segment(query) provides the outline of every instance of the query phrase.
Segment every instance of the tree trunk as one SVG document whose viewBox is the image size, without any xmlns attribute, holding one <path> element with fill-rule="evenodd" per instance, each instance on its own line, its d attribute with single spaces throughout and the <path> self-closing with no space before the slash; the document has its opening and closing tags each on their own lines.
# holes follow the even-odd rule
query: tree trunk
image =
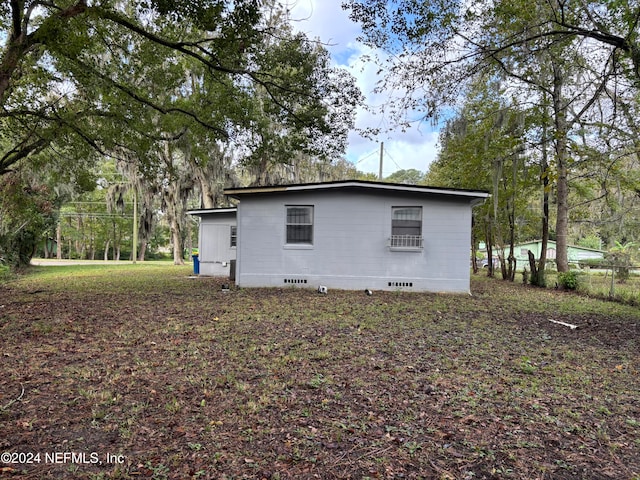
<svg viewBox="0 0 640 480">
<path fill-rule="evenodd" d="M 203 177 L 201 171 L 198 175 L 199 184 L 201 192 L 202 200 L 202 208 L 211 209 L 216 207 L 215 203 L 216 195 L 214 190 L 209 182 L 213 179 L 208 179 Z"/>
<path fill-rule="evenodd" d="M 504 245 L 501 243 L 497 249 L 499 261 L 500 262 L 501 274 L 503 280 L 508 280 L 507 262 L 506 262 Z"/>
<path fill-rule="evenodd" d="M 180 166 L 185 168 L 189 165 L 188 158 L 188 147 L 182 151 L 182 158 L 169 142 L 165 142 L 161 155 L 167 174 L 168 181 L 166 187 L 162 189 L 163 207 L 170 228 L 171 236 L 171 242 L 173 249 L 173 257 L 175 265 L 184 265 L 184 242 L 182 233 L 187 199 L 193 185 L 193 172 L 189 172 L 189 175 L 180 174 Z"/>
<path fill-rule="evenodd" d="M 139 244 L 140 246 L 138 254 L 138 261 L 144 261 L 145 259 L 146 252 L 154 226 L 153 201 L 153 195 L 147 192 L 145 196 L 139 195 L 141 202 L 141 210 L 140 221 L 138 231 Z"/>
<path fill-rule="evenodd" d="M 515 280 L 516 266 L 516 259 L 514 254 L 515 246 L 515 227 L 511 227 L 510 239 L 508 261 L 508 280 L 512 282 Z"/>
<path fill-rule="evenodd" d="M 173 257 L 175 265 L 184 265 L 184 246 L 182 232 L 182 228 L 180 216 L 180 187 L 179 182 L 175 181 L 169 184 L 165 193 L 166 215 L 169 224 L 171 235 L 171 242 L 173 249 Z"/>
<path fill-rule="evenodd" d="M 471 236 L 472 258 L 472 265 L 473 273 L 476 274 L 478 273 L 477 251 L 475 227 L 475 216 L 472 215 L 472 225 Z"/>
<path fill-rule="evenodd" d="M 33 34 L 28 36 L 27 31 L 21 32 L 12 31 L 0 63 L 0 101 L 4 107 L 6 97 L 6 93 L 10 86 L 12 81 L 16 83 L 22 75 L 22 70 L 19 66 L 23 61 L 24 56 L 32 49 L 34 45 L 32 40 Z"/>
<path fill-rule="evenodd" d="M 546 286 L 545 272 L 546 268 L 547 253 L 549 234 L 549 175 L 547 162 L 546 147 L 545 145 L 545 151 L 543 154 L 542 172 L 543 176 L 543 187 L 542 206 L 543 210 L 542 221 L 542 227 L 541 250 L 538 266 L 538 273 L 536 279 L 536 285 L 542 287 Z"/>
<path fill-rule="evenodd" d="M 536 266 L 535 257 L 532 251 L 528 249 L 527 255 L 528 253 L 528 259 L 531 272 L 531 285 L 541 286 L 538 284 L 540 272 Z"/>
<path fill-rule="evenodd" d="M 62 249 L 63 251 L 62 244 L 61 227 L 61 223 L 59 222 L 58 222 L 56 230 L 56 257 L 59 261 L 60 260 L 62 259 Z"/>
<path fill-rule="evenodd" d="M 568 170 L 567 166 L 568 140 L 567 138 L 568 126 L 566 114 L 566 105 L 563 104 L 562 92 L 563 86 L 563 76 L 559 66 L 554 65 L 553 103 L 555 122 L 555 142 L 557 173 L 557 204 L 556 237 L 556 259 L 558 272 L 564 272 L 568 271 L 568 237 L 569 215 L 568 197 L 569 193 L 568 186 Z"/>
<path fill-rule="evenodd" d="M 113 240 L 112 253 L 112 257 L 115 261 L 116 257 L 117 240 L 116 231 L 116 224 L 115 220 L 112 220 L 112 224 Z"/>
<path fill-rule="evenodd" d="M 493 257 L 493 246 L 492 231 L 491 222 L 489 221 L 486 227 L 486 232 L 485 236 L 488 261 L 488 271 L 487 276 L 494 278 Z"/>
<path fill-rule="evenodd" d="M 187 230 L 186 241 L 186 251 L 189 252 L 189 256 L 193 250 L 193 244 L 192 229 L 189 221 L 187 221 L 187 225 L 186 226 Z"/>
<path fill-rule="evenodd" d="M 546 95 L 545 102 L 544 117 L 542 127 L 542 137 L 541 141 L 542 147 L 542 155 L 540 167 L 540 180 L 542 184 L 542 206 L 541 229 L 541 251 L 537 266 L 534 264 L 535 269 L 531 267 L 531 284 L 540 287 L 545 287 L 546 283 L 545 274 L 549 233 L 549 201 L 550 179 L 550 174 L 548 162 L 548 141 Z"/>
<path fill-rule="evenodd" d="M 181 232 L 177 219 L 173 218 L 171 222 L 171 229 L 173 249 L 173 257 L 175 265 L 184 265 L 183 244 Z"/>
<path fill-rule="evenodd" d="M 519 154 L 516 154 L 513 159 L 512 168 L 512 181 L 510 198 L 507 203 L 509 210 L 509 246 L 508 267 L 509 281 L 513 282 L 515 278 L 517 263 L 515 255 L 516 225 L 516 193 L 518 189 L 517 185 L 519 161 Z"/>
<path fill-rule="evenodd" d="M 146 252 L 147 245 L 148 241 L 144 240 L 140 242 L 137 261 L 144 261 Z"/>
</svg>

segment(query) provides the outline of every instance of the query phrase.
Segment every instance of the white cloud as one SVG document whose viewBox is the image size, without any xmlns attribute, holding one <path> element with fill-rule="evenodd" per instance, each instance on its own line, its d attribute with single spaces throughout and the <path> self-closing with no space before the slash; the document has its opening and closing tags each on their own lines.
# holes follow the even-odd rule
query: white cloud
<svg viewBox="0 0 640 480">
<path fill-rule="evenodd" d="M 342 0 L 299 0 L 293 4 L 289 4 L 291 21 L 295 28 L 307 34 L 310 39 L 318 39 L 326 45 L 336 65 L 346 69 L 357 79 L 358 85 L 365 96 L 367 105 L 377 107 L 383 105 L 389 94 L 374 94 L 373 90 L 379 78 L 377 74 L 377 66 L 363 60 L 364 56 L 379 53 L 371 50 L 356 41 L 356 37 L 361 33 L 360 26 L 349 19 L 348 12 L 341 8 Z M 414 169 L 426 171 L 430 162 L 435 159 L 437 151 L 438 132 L 429 125 L 424 123 L 412 127 L 405 132 L 395 131 L 381 133 L 374 139 L 367 139 L 354 132 L 350 134 L 347 159 L 356 164 L 358 169 L 365 172 L 379 173 L 379 161 L 380 143 L 384 141 L 383 176 L 387 176 L 399 169 Z M 357 113 L 356 125 L 357 129 L 378 128 L 383 132 L 390 126 L 384 115 L 362 108 Z"/>
<path fill-rule="evenodd" d="M 341 8 L 341 0 L 298 0 L 289 6 L 291 12 L 290 18 L 295 28 L 307 34 L 310 39 L 318 39 L 325 44 L 335 58 L 340 58 L 349 50 L 360 32 L 360 28 L 348 18 L 348 12 Z"/>
</svg>

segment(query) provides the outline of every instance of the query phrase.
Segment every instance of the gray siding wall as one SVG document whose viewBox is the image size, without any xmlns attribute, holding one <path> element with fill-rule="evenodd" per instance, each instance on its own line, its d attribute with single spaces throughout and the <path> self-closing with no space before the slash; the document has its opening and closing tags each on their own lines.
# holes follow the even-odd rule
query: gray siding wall
<svg viewBox="0 0 640 480">
<path fill-rule="evenodd" d="M 320 194 L 305 193 L 242 198 L 239 206 L 237 284 L 244 287 L 275 286 L 296 286 L 316 288 L 320 285 L 341 289 L 403 290 L 445 292 L 469 292 L 469 271 L 471 208 L 468 199 L 443 200 L 439 197 L 377 195 L 349 192 L 324 192 Z M 422 232 L 425 247 L 418 251 L 397 251 L 390 248 L 392 206 L 421 206 L 423 215 Z M 312 205 L 314 209 L 313 246 L 286 245 L 286 232 L 285 219 L 287 205 Z"/>
<path fill-rule="evenodd" d="M 236 247 L 230 247 L 230 236 L 231 226 L 236 226 L 236 218 L 234 213 L 215 213 L 217 214 L 202 215 L 199 230 L 199 249 L 200 275 L 209 276 L 229 276 L 230 272 L 230 260 L 236 259 Z"/>
</svg>

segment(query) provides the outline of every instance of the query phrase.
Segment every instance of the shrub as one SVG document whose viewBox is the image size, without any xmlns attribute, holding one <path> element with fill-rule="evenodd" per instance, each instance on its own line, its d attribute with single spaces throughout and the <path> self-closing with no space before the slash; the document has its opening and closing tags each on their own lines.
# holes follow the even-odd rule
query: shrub
<svg viewBox="0 0 640 480">
<path fill-rule="evenodd" d="M 562 272 L 558 273 L 558 285 L 562 288 L 568 290 L 576 290 L 580 284 L 579 272 L 575 270 L 571 270 L 567 272 Z"/>
<path fill-rule="evenodd" d="M 610 250 L 610 251 L 606 256 L 613 266 L 618 282 L 623 283 L 629 279 L 631 267 L 633 263 L 633 255 L 637 245 L 633 242 L 627 242 L 623 244 L 616 241 L 616 246 Z"/>
<path fill-rule="evenodd" d="M 43 238 L 43 234 L 55 224 L 53 212 L 53 195 L 45 185 L 38 184 L 22 177 L 19 172 L 14 171 L 0 177 L 0 254 L 3 264 L 13 269 L 28 265 L 38 244 Z"/>
<path fill-rule="evenodd" d="M 2 259 L 0 256 L 0 284 L 9 280 L 13 277 L 10 270 L 8 266 L 2 264 Z"/>
</svg>

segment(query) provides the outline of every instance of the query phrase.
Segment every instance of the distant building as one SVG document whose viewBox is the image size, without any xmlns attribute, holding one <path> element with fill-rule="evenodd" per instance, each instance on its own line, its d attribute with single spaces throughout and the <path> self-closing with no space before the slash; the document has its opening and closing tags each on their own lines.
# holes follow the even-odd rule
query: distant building
<svg viewBox="0 0 640 480">
<path fill-rule="evenodd" d="M 603 259 L 606 252 L 600 250 L 577 246 L 568 245 L 568 263 L 577 263 L 591 259 Z M 514 255 L 519 265 L 528 265 L 528 250 L 531 250 L 537 260 L 539 259 L 542 251 L 542 240 L 534 240 L 532 241 L 523 243 L 516 245 Z M 551 260 L 555 261 L 556 257 L 556 241 L 549 240 L 547 244 L 547 260 Z"/>
</svg>

